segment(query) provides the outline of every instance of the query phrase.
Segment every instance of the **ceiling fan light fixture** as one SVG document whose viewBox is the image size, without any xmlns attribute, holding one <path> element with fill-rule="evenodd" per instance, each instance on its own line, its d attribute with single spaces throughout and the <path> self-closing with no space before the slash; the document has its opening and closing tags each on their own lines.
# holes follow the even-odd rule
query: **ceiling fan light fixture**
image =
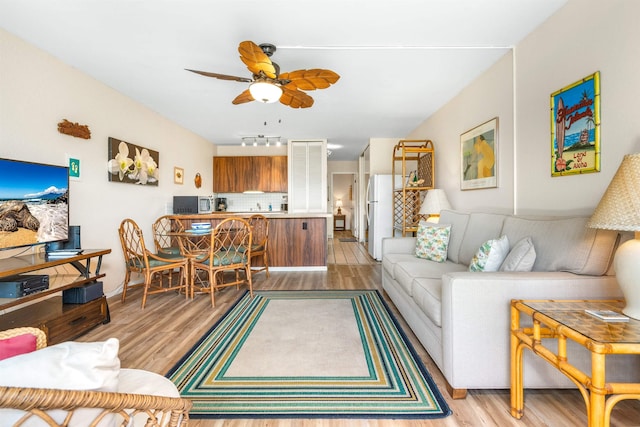
<svg viewBox="0 0 640 427">
<path fill-rule="evenodd" d="M 265 103 L 273 103 L 278 101 L 282 95 L 283 91 L 279 86 L 269 82 L 263 81 L 256 81 L 249 86 L 249 91 L 254 100 Z"/>
</svg>

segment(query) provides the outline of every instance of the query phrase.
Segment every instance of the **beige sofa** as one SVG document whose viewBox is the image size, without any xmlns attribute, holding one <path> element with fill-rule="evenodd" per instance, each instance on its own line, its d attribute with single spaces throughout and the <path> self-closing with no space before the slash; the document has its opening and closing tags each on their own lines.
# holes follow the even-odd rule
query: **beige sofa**
<svg viewBox="0 0 640 427">
<path fill-rule="evenodd" d="M 465 398 L 467 389 L 502 389 L 510 387 L 510 299 L 596 299 L 622 296 L 611 269 L 611 262 L 621 236 L 615 232 L 586 228 L 587 218 L 530 218 L 501 214 L 442 211 L 439 224 L 451 226 L 446 262 L 436 262 L 414 256 L 416 237 L 400 237 L 383 239 L 382 280 L 384 289 L 447 380 L 453 397 Z M 529 236 L 536 256 L 530 271 L 469 272 L 469 264 L 483 242 L 506 235 L 511 249 Z M 536 356 L 525 352 L 525 387 L 540 388 L 573 387 L 571 382 Z M 624 356 L 611 361 L 608 374 L 619 371 L 621 375 L 637 374 L 638 366 L 628 371 L 631 362 Z M 590 354 L 576 347 L 577 357 L 573 361 L 586 369 Z"/>
</svg>

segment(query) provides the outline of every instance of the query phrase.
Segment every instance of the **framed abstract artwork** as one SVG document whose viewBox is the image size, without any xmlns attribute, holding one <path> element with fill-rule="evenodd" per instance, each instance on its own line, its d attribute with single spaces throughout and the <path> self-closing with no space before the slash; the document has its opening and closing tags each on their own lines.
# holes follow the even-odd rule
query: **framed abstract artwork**
<svg viewBox="0 0 640 427">
<path fill-rule="evenodd" d="M 552 177 L 575 174 L 581 174 L 600 171 L 600 80 L 599 71 L 561 89 L 551 94 L 550 101 L 551 147 L 551 173 Z"/>
<path fill-rule="evenodd" d="M 115 138 L 109 137 L 108 142 L 108 177 L 109 181 L 151 186 L 158 186 L 159 166 L 159 153 Z"/>
<path fill-rule="evenodd" d="M 461 135 L 461 190 L 481 189 L 497 187 L 497 165 L 498 131 L 498 118 L 496 117 L 466 132 Z"/>
</svg>

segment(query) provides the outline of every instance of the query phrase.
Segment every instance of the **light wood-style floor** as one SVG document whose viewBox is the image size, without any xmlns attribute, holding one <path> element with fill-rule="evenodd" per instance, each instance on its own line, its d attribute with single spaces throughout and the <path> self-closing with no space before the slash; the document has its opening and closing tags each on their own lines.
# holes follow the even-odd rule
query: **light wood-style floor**
<svg viewBox="0 0 640 427">
<path fill-rule="evenodd" d="M 171 293 L 150 296 L 145 309 L 140 309 L 141 290 L 135 290 L 128 296 L 126 304 L 122 304 L 119 298 L 110 298 L 111 323 L 97 327 L 77 340 L 82 341 L 97 341 L 112 337 L 119 337 L 121 363 L 123 367 L 139 368 L 165 374 L 232 305 L 245 290 L 231 287 L 219 292 L 216 298 L 217 305 L 212 309 L 208 295 L 196 295 L 195 300 L 185 300 L 184 296 Z M 583 400 L 577 390 L 527 390 L 525 394 L 525 415 L 521 421 L 510 417 L 509 390 L 470 390 L 465 400 L 453 400 L 448 396 L 442 375 L 396 311 L 395 313 L 453 412 L 451 416 L 438 420 L 270 419 L 191 420 L 189 425 L 193 427 L 227 426 L 232 427 L 306 427 L 310 426 L 329 427 L 356 426 L 378 427 L 441 426 L 587 426 Z M 362 245 L 354 242 L 339 242 L 337 236 L 329 246 L 330 263 L 326 272 L 273 272 L 268 280 L 263 272 L 255 276 L 254 289 L 377 289 L 382 291 L 380 264 L 371 259 Z M 640 426 L 640 401 L 622 401 L 614 408 L 612 426 Z"/>
</svg>

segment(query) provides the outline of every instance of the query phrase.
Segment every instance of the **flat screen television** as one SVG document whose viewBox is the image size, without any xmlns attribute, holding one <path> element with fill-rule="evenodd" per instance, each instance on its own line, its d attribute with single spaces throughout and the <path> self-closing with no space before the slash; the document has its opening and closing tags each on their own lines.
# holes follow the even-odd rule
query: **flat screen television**
<svg viewBox="0 0 640 427">
<path fill-rule="evenodd" d="M 68 167 L 7 159 L 0 158 L 0 250 L 55 242 L 68 241 L 69 227 L 69 180 Z"/>
</svg>

